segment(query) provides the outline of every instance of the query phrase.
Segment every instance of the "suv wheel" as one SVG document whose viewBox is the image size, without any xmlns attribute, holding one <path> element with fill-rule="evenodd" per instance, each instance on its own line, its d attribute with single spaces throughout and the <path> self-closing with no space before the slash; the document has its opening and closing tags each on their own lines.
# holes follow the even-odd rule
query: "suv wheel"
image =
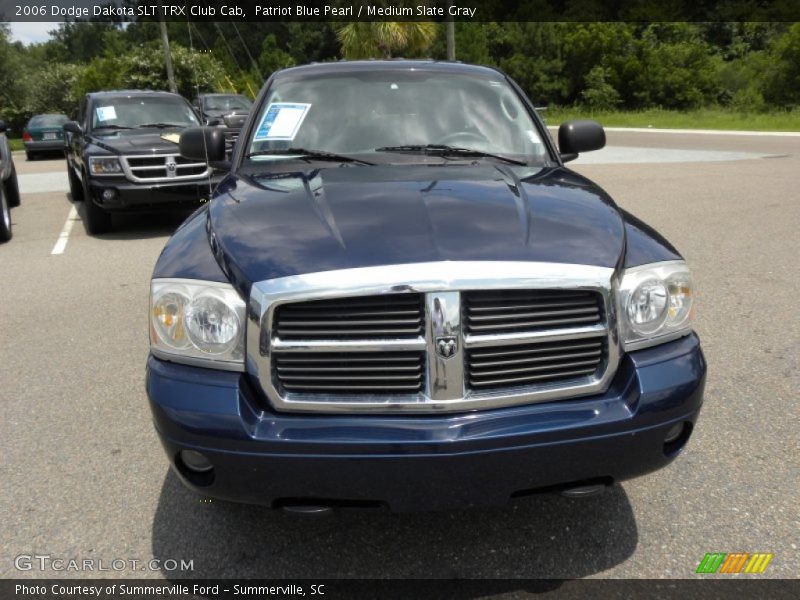
<svg viewBox="0 0 800 600">
<path fill-rule="evenodd" d="M 106 233 L 112 229 L 112 222 L 110 214 L 96 204 L 84 177 L 82 187 L 85 211 L 85 224 L 88 233 L 92 235 Z"/>
<path fill-rule="evenodd" d="M 11 175 L 5 184 L 5 191 L 7 198 L 8 205 L 11 207 L 16 207 L 20 205 L 20 197 L 17 174 L 15 166 L 12 165 Z"/>
<path fill-rule="evenodd" d="M 83 187 L 80 179 L 76 175 L 71 165 L 67 163 L 69 185 L 71 200 L 75 202 L 84 200 Z"/>
<path fill-rule="evenodd" d="M 7 201 L 5 193 L 1 185 L 0 188 L 0 242 L 6 242 L 10 240 L 12 236 L 12 225 L 11 221 L 10 208 Z"/>
</svg>

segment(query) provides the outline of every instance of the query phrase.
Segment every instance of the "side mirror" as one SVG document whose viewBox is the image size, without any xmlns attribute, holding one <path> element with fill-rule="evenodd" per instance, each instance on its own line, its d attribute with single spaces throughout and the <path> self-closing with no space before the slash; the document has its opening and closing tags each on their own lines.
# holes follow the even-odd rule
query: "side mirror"
<svg viewBox="0 0 800 600">
<path fill-rule="evenodd" d="M 220 125 L 221 124 L 221 120 L 217 118 L 210 118 L 206 121 L 206 125 L 211 127 L 215 127 Z"/>
<path fill-rule="evenodd" d="M 73 121 L 69 121 L 63 125 L 63 131 L 69 133 L 77 135 L 82 135 L 82 127 L 77 122 Z"/>
<path fill-rule="evenodd" d="M 238 129 L 242 128 L 246 120 L 248 115 L 239 113 L 234 113 L 224 117 L 224 121 L 225 125 L 229 128 Z"/>
<path fill-rule="evenodd" d="M 199 161 L 212 163 L 225 161 L 225 139 L 223 131 L 214 127 L 192 127 L 186 129 L 181 133 L 179 143 L 179 150 L 181 155 L 186 158 Z"/>
<path fill-rule="evenodd" d="M 558 144 L 562 160 L 566 162 L 577 158 L 579 153 L 602 149 L 606 143 L 606 137 L 603 127 L 594 120 L 576 120 L 563 123 L 559 128 L 558 135 Z"/>
</svg>

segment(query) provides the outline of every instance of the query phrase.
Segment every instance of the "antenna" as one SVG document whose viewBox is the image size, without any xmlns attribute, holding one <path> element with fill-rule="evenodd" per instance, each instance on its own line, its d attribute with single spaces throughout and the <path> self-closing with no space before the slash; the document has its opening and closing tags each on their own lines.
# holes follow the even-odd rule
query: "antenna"
<svg viewBox="0 0 800 600">
<path fill-rule="evenodd" d="M 191 23 L 187 17 L 187 29 L 189 37 L 190 53 L 195 91 L 196 96 L 199 97 L 200 93 L 199 79 L 197 73 L 197 62 L 193 46 L 193 38 L 191 28 Z M 203 135 L 204 149 L 206 163 L 209 169 L 208 184 L 209 191 L 207 200 L 210 202 L 213 192 L 211 179 L 213 170 L 210 164 L 208 153 L 207 140 L 205 134 Z"/>
</svg>

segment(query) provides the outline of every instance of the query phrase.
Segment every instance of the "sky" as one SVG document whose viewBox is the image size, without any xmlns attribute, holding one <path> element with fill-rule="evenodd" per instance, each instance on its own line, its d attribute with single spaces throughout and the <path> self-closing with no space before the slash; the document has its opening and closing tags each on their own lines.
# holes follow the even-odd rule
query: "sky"
<svg viewBox="0 0 800 600">
<path fill-rule="evenodd" d="M 12 36 L 12 41 L 19 41 L 26 45 L 29 44 L 47 41 L 49 37 L 48 32 L 57 28 L 58 23 L 54 22 L 10 22 L 9 25 Z"/>
</svg>

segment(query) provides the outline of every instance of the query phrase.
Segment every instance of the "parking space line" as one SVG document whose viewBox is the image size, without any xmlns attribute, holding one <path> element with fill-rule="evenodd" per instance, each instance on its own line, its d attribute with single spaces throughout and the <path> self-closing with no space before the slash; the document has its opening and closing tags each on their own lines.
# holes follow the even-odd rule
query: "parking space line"
<svg viewBox="0 0 800 600">
<path fill-rule="evenodd" d="M 63 254 L 67 244 L 71 230 L 75 221 L 79 220 L 78 214 L 75 205 L 72 204 L 63 228 L 51 252 L 51 255 Z"/>
</svg>

